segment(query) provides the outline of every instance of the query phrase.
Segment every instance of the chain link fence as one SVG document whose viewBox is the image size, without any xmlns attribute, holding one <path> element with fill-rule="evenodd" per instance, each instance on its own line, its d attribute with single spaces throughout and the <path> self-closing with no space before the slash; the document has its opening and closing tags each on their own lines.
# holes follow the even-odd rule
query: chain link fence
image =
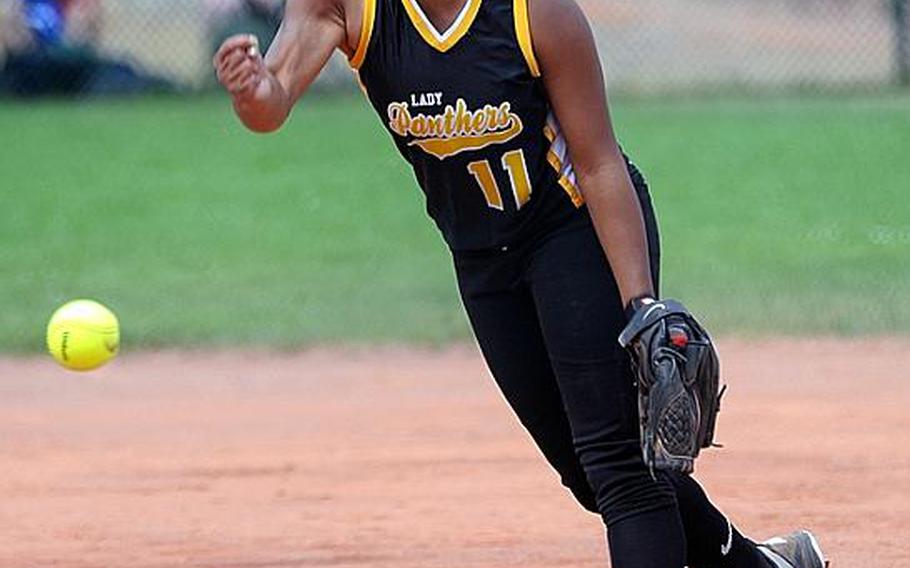
<svg viewBox="0 0 910 568">
<path fill-rule="evenodd" d="M 580 0 L 596 31 L 612 89 L 637 93 L 662 93 L 727 90 L 782 90 L 803 89 L 819 92 L 842 90 L 875 90 L 910 82 L 910 0 Z M 280 19 L 281 0 L 0 0 L 0 62 L 9 83 L 10 71 L 29 42 L 28 33 L 48 36 L 58 51 L 94 61 L 113 76 L 101 85 L 109 90 L 130 90 L 129 86 L 198 91 L 213 86 L 210 57 L 219 40 L 232 32 L 252 31 L 267 39 Z M 352 88 L 351 74 L 341 57 L 337 57 L 320 80 L 321 88 Z M 55 86 L 54 69 L 44 69 L 50 87 Z"/>
<path fill-rule="evenodd" d="M 586 0 L 584 5 L 597 31 L 611 82 L 623 89 L 636 91 L 703 90 L 731 88 L 754 89 L 806 88 L 821 91 L 848 88 L 876 89 L 895 83 L 906 83 L 908 25 L 905 0 L 640 0 L 617 2 Z"/>
</svg>

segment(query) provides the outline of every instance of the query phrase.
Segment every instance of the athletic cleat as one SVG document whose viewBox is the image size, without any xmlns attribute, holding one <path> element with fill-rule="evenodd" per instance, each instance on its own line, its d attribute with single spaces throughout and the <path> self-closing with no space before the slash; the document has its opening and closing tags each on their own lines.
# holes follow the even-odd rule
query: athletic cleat
<svg viewBox="0 0 910 568">
<path fill-rule="evenodd" d="M 758 548 L 767 558 L 775 568 L 828 568 L 829 563 L 825 558 L 814 535 L 808 531 L 803 530 L 781 537 L 776 537 L 759 544 Z"/>
</svg>

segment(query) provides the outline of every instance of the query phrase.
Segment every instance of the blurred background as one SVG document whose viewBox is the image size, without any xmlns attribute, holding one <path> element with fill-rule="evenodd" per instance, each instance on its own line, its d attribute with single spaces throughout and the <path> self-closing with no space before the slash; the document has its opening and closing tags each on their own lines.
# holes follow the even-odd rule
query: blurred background
<svg viewBox="0 0 910 568">
<path fill-rule="evenodd" d="M 289 347 L 329 342 L 412 342 L 438 344 L 470 337 L 454 289 L 447 253 L 424 215 L 419 191 L 355 86 L 343 56 L 335 59 L 284 131 L 266 138 L 246 133 L 232 116 L 228 99 L 217 91 L 209 61 L 216 46 L 230 33 L 255 32 L 266 45 L 280 22 L 283 2 L 275 0 L 0 0 L 0 129 L 7 143 L 0 157 L 0 350 L 26 352 L 42 349 L 42 323 L 59 302 L 86 295 L 112 305 L 124 321 L 126 344 L 141 347 L 244 344 Z M 742 335 L 826 335 L 907 334 L 910 322 L 910 0 L 580 0 L 595 28 L 608 76 L 618 128 L 625 147 L 649 177 L 663 226 L 665 291 L 693 304 L 718 332 Z"/>
<path fill-rule="evenodd" d="M 819 93 L 852 90 L 874 91 L 891 86 L 910 84 L 910 32 L 907 0 L 644 0 L 632 1 L 581 0 L 602 41 L 602 50 L 615 90 L 636 93 L 677 93 L 688 91 L 804 89 Z M 140 87 L 121 76 L 119 82 L 87 79 L 89 65 L 112 75 L 111 66 L 119 66 L 120 75 L 129 75 L 127 68 L 146 80 L 144 87 L 193 92 L 213 87 L 209 58 L 221 39 L 235 32 L 254 32 L 268 44 L 280 22 L 283 0 L 1 0 L 7 89 L 21 95 L 54 92 L 92 93 Z M 347 67 L 337 60 L 322 81 L 349 87 Z M 17 75 L 28 56 L 38 65 L 30 69 L 31 80 Z"/>
</svg>

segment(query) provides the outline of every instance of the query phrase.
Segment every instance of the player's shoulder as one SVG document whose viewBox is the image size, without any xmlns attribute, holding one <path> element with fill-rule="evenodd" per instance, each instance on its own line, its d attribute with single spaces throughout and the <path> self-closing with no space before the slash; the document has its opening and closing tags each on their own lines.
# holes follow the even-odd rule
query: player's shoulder
<svg viewBox="0 0 910 568">
<path fill-rule="evenodd" d="M 344 29 L 346 38 L 347 48 L 357 45 L 363 18 L 364 4 L 370 0 L 287 0 L 285 7 L 285 15 L 284 20 L 287 25 L 293 25 L 297 22 L 317 20 L 334 24 Z"/>
<path fill-rule="evenodd" d="M 547 55 L 561 57 L 573 49 L 583 47 L 578 42 L 590 37 L 592 32 L 588 19 L 577 0 L 525 0 L 528 2 L 530 27 L 534 48 L 543 59 L 553 59 Z"/>
<path fill-rule="evenodd" d="M 577 0 L 526 0 L 529 6 L 531 24 L 535 31 L 558 30 L 568 31 L 575 27 L 581 22 L 587 23 L 587 19 Z"/>
<path fill-rule="evenodd" d="M 359 9 L 363 4 L 364 0 L 287 0 L 285 7 L 285 20 L 294 20 L 300 18 L 310 18 L 329 19 L 342 23 L 348 16 L 359 14 Z"/>
</svg>

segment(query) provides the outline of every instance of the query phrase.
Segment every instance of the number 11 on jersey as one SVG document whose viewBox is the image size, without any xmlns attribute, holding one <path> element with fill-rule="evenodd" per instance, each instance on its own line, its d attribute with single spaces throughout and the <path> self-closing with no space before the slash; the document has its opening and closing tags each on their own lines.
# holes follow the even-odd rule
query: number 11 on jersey
<svg viewBox="0 0 910 568">
<path fill-rule="evenodd" d="M 530 201 L 532 190 L 523 149 L 505 153 L 502 158 L 502 166 L 508 173 L 511 179 L 512 191 L 516 205 L 519 210 Z M 502 194 L 497 183 L 489 160 L 471 162 L 468 166 L 469 172 L 475 177 L 483 192 L 489 207 L 503 212 L 504 206 Z"/>
</svg>

